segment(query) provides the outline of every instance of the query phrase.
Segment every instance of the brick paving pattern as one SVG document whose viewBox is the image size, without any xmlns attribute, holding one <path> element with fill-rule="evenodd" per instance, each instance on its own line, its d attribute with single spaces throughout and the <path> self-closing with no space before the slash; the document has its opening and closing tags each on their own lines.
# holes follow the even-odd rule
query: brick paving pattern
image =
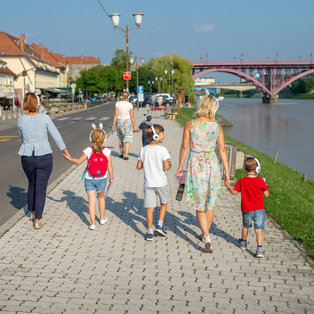
<svg viewBox="0 0 314 314">
<path fill-rule="evenodd" d="M 248 251 L 242 253 L 236 244 L 236 238 L 240 236 L 241 227 L 240 196 L 232 196 L 224 187 L 215 212 L 214 224 L 211 229 L 214 254 L 203 254 L 203 245 L 197 238 L 199 231 L 194 212 L 188 211 L 184 201 L 178 203 L 175 199 L 177 186 L 174 174 L 177 167 L 182 128 L 177 122 L 158 117 L 152 121 L 164 125 L 166 138 L 164 142 L 172 157 L 173 167 L 168 173 L 170 200 L 166 217 L 167 237 L 156 236 L 152 242 L 145 242 L 144 237 L 146 232 L 145 213 L 143 206 L 143 172 L 136 170 L 137 155 L 141 146 L 141 133 L 135 134 L 128 162 L 119 158 L 117 136 L 110 136 L 106 144 L 112 150 L 115 182 L 109 191 L 106 201 L 106 214 L 109 220 L 105 225 L 96 224 L 96 230 L 88 231 L 88 202 L 81 177 L 85 165 L 79 166 L 48 195 L 43 218 L 44 228 L 38 232 L 34 230 L 30 221 L 25 216 L 0 238 L 0 311 L 28 313 L 172 313 L 313 313 L 313 270 L 299 249 L 286 237 L 284 233 L 268 220 L 264 236 L 265 257 L 259 260 L 254 257 L 256 247 L 254 231 L 250 230 L 248 241 Z M 137 124 L 142 120 L 146 108 L 135 112 Z"/>
</svg>

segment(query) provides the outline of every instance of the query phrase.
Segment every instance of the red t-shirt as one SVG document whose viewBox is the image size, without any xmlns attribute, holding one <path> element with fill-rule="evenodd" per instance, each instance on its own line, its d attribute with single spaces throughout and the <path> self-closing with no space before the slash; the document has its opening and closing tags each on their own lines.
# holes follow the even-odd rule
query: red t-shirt
<svg viewBox="0 0 314 314">
<path fill-rule="evenodd" d="M 264 208 L 263 191 L 267 191 L 268 187 L 263 179 L 259 177 L 244 177 L 239 180 L 234 187 L 237 192 L 241 192 L 241 208 L 242 212 L 247 212 L 259 210 Z"/>
</svg>

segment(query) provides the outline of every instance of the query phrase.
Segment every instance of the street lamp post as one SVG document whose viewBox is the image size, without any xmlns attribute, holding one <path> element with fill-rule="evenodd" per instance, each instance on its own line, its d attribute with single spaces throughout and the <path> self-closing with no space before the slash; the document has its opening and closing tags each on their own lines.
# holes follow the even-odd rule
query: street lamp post
<svg viewBox="0 0 314 314">
<path fill-rule="evenodd" d="M 139 110 L 139 94 L 138 90 L 139 84 L 138 77 L 139 79 L 138 72 L 139 67 L 143 62 L 144 64 L 144 58 L 140 58 L 140 63 L 141 64 L 137 63 L 136 61 L 137 57 L 135 55 L 134 59 L 132 56 L 130 59 L 131 66 L 134 62 L 136 69 L 136 75 L 137 79 L 136 77 L 137 85 L 137 110 Z"/>
<path fill-rule="evenodd" d="M 128 40 L 130 31 L 134 29 L 139 29 L 142 23 L 142 20 L 143 14 L 138 12 L 133 14 L 132 14 L 134 18 L 134 22 L 136 26 L 137 27 L 132 26 L 134 27 L 129 28 L 127 24 L 125 29 L 119 26 L 120 14 L 118 13 L 114 13 L 110 15 L 110 16 L 114 29 L 119 29 L 124 32 L 126 39 L 126 72 L 129 72 L 129 60 L 128 52 L 129 44 Z M 126 90 L 129 91 L 129 80 L 126 80 Z"/>
<path fill-rule="evenodd" d="M 158 92 L 160 92 L 160 85 L 162 81 L 162 79 L 164 78 L 160 77 L 161 78 L 155 77 L 156 82 L 157 80 L 158 88 Z"/>
<path fill-rule="evenodd" d="M 152 81 L 148 80 L 148 85 L 150 85 L 150 91 L 152 94 L 152 86 L 154 83 L 154 81 Z"/>
</svg>

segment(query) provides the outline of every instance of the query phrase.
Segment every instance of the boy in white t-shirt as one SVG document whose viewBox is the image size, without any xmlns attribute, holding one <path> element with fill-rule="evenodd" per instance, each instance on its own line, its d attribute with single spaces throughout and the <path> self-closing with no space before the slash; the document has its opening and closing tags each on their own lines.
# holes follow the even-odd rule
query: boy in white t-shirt
<svg viewBox="0 0 314 314">
<path fill-rule="evenodd" d="M 155 230 L 161 235 L 166 236 L 166 232 L 164 226 L 164 220 L 167 208 L 168 198 L 168 183 L 165 171 L 171 169 L 170 155 L 167 149 L 159 144 L 163 142 L 164 138 L 164 129 L 161 125 L 153 124 L 153 125 L 145 129 L 145 134 L 150 141 L 150 144 L 142 147 L 138 158 L 137 169 L 139 170 L 144 169 L 144 206 L 147 210 L 147 223 L 148 231 L 145 240 L 152 241 L 154 236 L 153 225 L 153 213 L 156 206 L 156 196 L 157 194 L 161 202 L 158 225 Z"/>
</svg>

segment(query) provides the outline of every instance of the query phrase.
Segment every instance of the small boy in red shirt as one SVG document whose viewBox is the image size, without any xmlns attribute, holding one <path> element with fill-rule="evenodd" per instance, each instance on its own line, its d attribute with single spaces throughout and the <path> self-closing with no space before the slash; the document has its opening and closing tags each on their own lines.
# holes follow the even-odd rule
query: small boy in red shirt
<svg viewBox="0 0 314 314">
<path fill-rule="evenodd" d="M 248 230 L 252 225 L 252 220 L 254 223 L 254 227 L 256 235 L 257 246 L 256 257 L 261 258 L 264 256 L 262 247 L 263 241 L 263 235 L 262 230 L 264 230 L 265 218 L 265 213 L 263 196 L 268 198 L 269 194 L 268 188 L 264 180 L 257 175 L 261 170 L 261 166 L 259 160 L 255 157 L 247 157 L 244 163 L 244 169 L 247 173 L 247 176 L 238 180 L 233 189 L 228 183 L 226 185 L 230 192 L 235 195 L 241 191 L 241 206 L 243 221 L 242 234 L 242 238 L 237 240 L 239 247 L 244 251 L 247 247 L 247 238 Z"/>
</svg>

